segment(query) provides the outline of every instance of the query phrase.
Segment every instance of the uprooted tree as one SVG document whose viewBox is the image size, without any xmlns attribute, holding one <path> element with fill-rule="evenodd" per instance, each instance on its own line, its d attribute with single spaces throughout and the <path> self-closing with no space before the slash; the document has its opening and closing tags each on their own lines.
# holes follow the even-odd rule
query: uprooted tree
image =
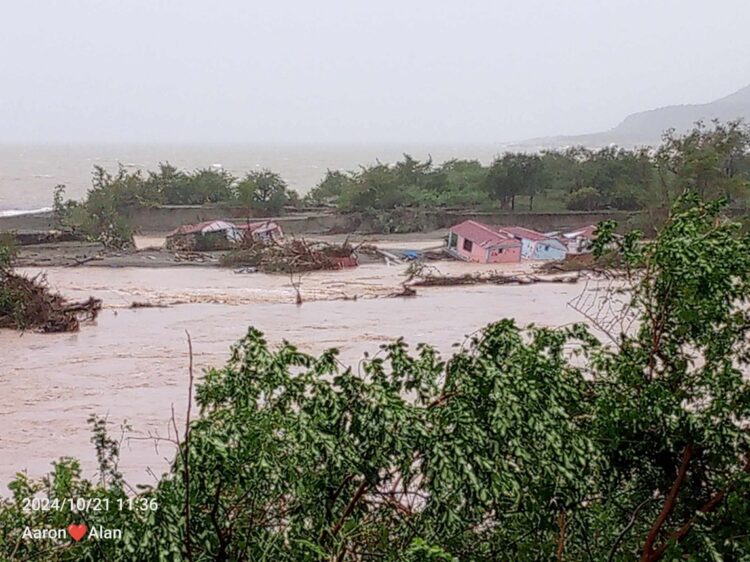
<svg viewBox="0 0 750 562">
<path fill-rule="evenodd" d="M 16 251 L 10 240 L 0 240 L 0 328 L 8 328 L 22 330 L 35 330 L 43 332 L 60 332 L 77 331 L 82 320 L 94 320 L 101 309 L 101 300 L 93 298 L 83 302 L 70 302 L 60 295 L 51 291 L 46 283 L 46 278 L 41 274 L 31 278 L 17 273 L 12 266 Z"/>
<path fill-rule="evenodd" d="M 489 325 L 446 360 L 426 344 L 411 353 L 401 339 L 384 347 L 382 355 L 365 358 L 359 369 L 340 366 L 335 349 L 313 358 L 287 343 L 273 350 L 255 328 L 235 346 L 226 367 L 210 370 L 196 389 L 200 414 L 179 446 L 169 473 L 138 497 L 158 510 L 88 511 L 76 517 L 65 511 L 23 512 L 23 499 L 35 493 L 55 498 L 76 497 L 124 498 L 128 490 L 116 468 L 116 448 L 100 435 L 96 440 L 103 479 L 98 485 L 82 478 L 76 461 L 62 460 L 49 478 L 37 482 L 20 475 L 11 485 L 14 496 L 0 506 L 0 558 L 48 560 L 442 560 L 738 560 L 750 555 L 750 386 L 746 378 L 750 361 L 750 239 L 733 223 L 720 219 L 721 205 L 683 197 L 656 240 L 607 240 L 608 226 L 602 227 L 601 245 L 616 243 L 629 272 L 631 305 L 637 316 L 634 330 L 600 342 L 582 324 L 558 329 L 517 327 L 510 319 Z M 64 527 L 73 519 L 124 530 L 123 540 L 56 544 L 20 539 L 24 527 Z"/>
</svg>

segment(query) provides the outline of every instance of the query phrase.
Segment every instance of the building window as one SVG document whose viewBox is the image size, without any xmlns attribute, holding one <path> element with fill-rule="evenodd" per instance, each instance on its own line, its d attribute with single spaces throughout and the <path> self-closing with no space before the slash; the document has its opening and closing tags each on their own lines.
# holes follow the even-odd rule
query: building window
<svg viewBox="0 0 750 562">
<path fill-rule="evenodd" d="M 470 252 L 472 251 L 473 245 L 472 241 L 468 239 L 464 239 L 463 244 L 463 250 Z"/>
<path fill-rule="evenodd" d="M 452 249 L 457 247 L 458 236 L 455 233 L 451 232 L 449 234 L 448 247 Z"/>
</svg>

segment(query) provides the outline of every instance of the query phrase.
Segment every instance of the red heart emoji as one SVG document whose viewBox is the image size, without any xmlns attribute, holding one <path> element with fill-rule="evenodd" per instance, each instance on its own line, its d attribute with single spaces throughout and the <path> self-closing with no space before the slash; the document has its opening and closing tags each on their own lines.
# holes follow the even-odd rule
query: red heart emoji
<svg viewBox="0 0 750 562">
<path fill-rule="evenodd" d="M 72 538 L 76 541 L 80 541 L 85 535 L 87 531 L 87 524 L 71 524 L 67 527 L 67 531 Z"/>
</svg>

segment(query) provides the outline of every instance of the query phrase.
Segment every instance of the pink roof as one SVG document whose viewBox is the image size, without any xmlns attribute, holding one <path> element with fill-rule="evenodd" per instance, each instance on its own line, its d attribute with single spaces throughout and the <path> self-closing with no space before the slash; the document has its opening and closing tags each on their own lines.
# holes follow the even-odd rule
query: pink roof
<svg viewBox="0 0 750 562">
<path fill-rule="evenodd" d="M 450 230 L 460 236 L 469 240 L 483 248 L 493 247 L 500 245 L 508 245 L 515 246 L 521 244 L 510 235 L 494 227 L 476 221 L 468 220 L 450 227 Z"/>
<path fill-rule="evenodd" d="M 499 230 L 509 233 L 510 235 L 534 241 L 548 240 L 552 238 L 540 232 L 529 229 L 522 227 L 514 226 L 509 227 L 504 227 Z"/>
</svg>

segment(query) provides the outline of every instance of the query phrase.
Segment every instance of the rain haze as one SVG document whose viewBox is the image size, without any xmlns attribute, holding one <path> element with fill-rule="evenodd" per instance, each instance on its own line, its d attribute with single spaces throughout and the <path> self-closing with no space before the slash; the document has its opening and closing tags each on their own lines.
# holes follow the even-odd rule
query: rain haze
<svg viewBox="0 0 750 562">
<path fill-rule="evenodd" d="M 26 2 L 3 2 L 0 59 L 4 83 L 0 95 L 0 140 L 7 143 L 102 142 L 154 143 L 399 143 L 413 142 L 488 143 L 559 134 L 574 134 L 610 128 L 631 112 L 667 104 L 705 102 L 747 85 L 747 58 L 750 42 L 746 29 L 750 8 L 747 2 L 580 0 L 568 2 L 448 1 L 258 1 L 38 0 Z"/>
</svg>

